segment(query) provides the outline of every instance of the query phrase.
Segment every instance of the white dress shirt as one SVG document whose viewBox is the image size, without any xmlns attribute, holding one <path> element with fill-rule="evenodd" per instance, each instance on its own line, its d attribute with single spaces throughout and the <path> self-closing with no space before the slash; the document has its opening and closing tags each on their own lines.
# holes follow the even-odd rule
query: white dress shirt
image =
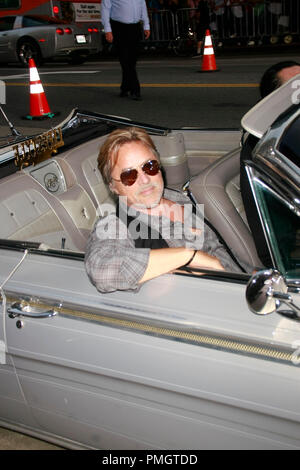
<svg viewBox="0 0 300 470">
<path fill-rule="evenodd" d="M 105 33 L 111 32 L 110 19 L 124 23 L 129 24 L 137 23 L 141 20 L 144 24 L 144 30 L 150 30 L 150 27 L 148 14 L 145 0 L 102 0 L 101 5 L 101 19 L 104 29 Z"/>
</svg>

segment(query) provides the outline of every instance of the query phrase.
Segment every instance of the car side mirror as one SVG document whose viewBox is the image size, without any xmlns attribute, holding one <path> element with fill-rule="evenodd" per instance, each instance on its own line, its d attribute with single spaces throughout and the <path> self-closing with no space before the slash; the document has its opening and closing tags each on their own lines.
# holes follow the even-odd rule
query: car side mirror
<svg viewBox="0 0 300 470">
<path fill-rule="evenodd" d="M 266 315 L 274 312 L 275 311 L 290 318 L 300 321 L 300 310 L 293 302 L 292 296 L 288 292 L 288 288 L 282 275 L 276 270 L 269 269 L 255 273 L 249 280 L 246 291 L 246 300 L 251 311 L 259 315 Z M 279 310 L 282 304 L 290 306 L 290 310 Z"/>
</svg>

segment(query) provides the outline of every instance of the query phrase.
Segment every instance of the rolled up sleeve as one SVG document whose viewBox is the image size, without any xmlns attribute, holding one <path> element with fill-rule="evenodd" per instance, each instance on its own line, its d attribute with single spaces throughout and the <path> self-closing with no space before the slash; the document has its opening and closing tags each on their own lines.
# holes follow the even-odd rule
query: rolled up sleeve
<svg viewBox="0 0 300 470">
<path fill-rule="evenodd" d="M 137 290 L 139 287 L 139 282 L 146 270 L 149 260 L 150 249 L 146 248 L 136 248 L 133 241 L 127 231 L 127 227 L 122 227 L 122 238 L 120 235 L 119 225 L 123 223 L 112 214 L 99 220 L 90 236 L 87 245 L 85 257 L 85 265 L 88 276 L 91 281 L 99 291 L 104 293 L 119 290 Z M 118 230 L 114 237 L 108 234 L 107 227 L 112 223 L 118 226 Z"/>
</svg>

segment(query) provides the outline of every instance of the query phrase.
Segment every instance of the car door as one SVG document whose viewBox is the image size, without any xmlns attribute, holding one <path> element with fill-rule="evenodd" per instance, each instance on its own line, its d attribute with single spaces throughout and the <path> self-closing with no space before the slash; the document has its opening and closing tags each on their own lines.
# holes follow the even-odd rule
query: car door
<svg viewBox="0 0 300 470">
<path fill-rule="evenodd" d="M 14 267 L 14 261 L 8 260 L 8 262 L 5 266 L 1 263 L 0 290 L 0 376 L 0 423 L 4 425 L 20 422 L 23 426 L 32 427 L 37 425 L 32 417 L 17 376 L 14 362 L 12 356 L 9 354 L 7 346 L 6 317 L 6 313 L 7 299 L 4 291 L 5 285 L 5 281 L 8 277 Z"/>
<path fill-rule="evenodd" d="M 11 36 L 11 31 L 13 30 L 16 17 L 14 16 L 6 16 L 8 17 L 4 17 L 0 18 L 0 62 L 4 62 L 8 60 L 13 58 L 13 55 L 11 51 L 12 50 L 10 46 Z"/>
<path fill-rule="evenodd" d="M 5 321 L 7 349 L 14 362 L 21 388 L 36 425 L 30 429 L 39 430 L 41 436 L 74 448 L 80 447 L 116 449 L 199 448 L 295 448 L 300 446 L 300 412 L 298 394 L 300 382 L 298 369 L 292 361 L 292 345 L 299 335 L 299 325 L 276 314 L 262 319 L 250 312 L 245 299 L 245 278 L 228 275 L 219 279 L 216 273 L 206 277 L 183 274 L 169 274 L 148 282 L 137 293 L 127 292 L 100 294 L 89 282 L 85 272 L 82 255 L 63 257 L 59 253 L 43 252 L 31 249 L 24 253 L 1 245 L 0 254 L 1 266 L 17 266 L 5 288 L 7 299 Z"/>
</svg>

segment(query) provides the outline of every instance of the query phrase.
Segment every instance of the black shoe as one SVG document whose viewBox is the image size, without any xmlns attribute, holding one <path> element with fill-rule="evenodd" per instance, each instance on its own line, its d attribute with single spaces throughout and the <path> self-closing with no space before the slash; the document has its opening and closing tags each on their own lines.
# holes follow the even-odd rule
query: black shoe
<svg viewBox="0 0 300 470">
<path fill-rule="evenodd" d="M 130 95 L 131 99 L 138 101 L 141 101 L 142 99 L 140 93 L 131 93 Z"/>
<path fill-rule="evenodd" d="M 122 98 L 124 97 L 128 97 L 129 93 L 128 91 L 121 91 L 119 96 Z"/>
</svg>

